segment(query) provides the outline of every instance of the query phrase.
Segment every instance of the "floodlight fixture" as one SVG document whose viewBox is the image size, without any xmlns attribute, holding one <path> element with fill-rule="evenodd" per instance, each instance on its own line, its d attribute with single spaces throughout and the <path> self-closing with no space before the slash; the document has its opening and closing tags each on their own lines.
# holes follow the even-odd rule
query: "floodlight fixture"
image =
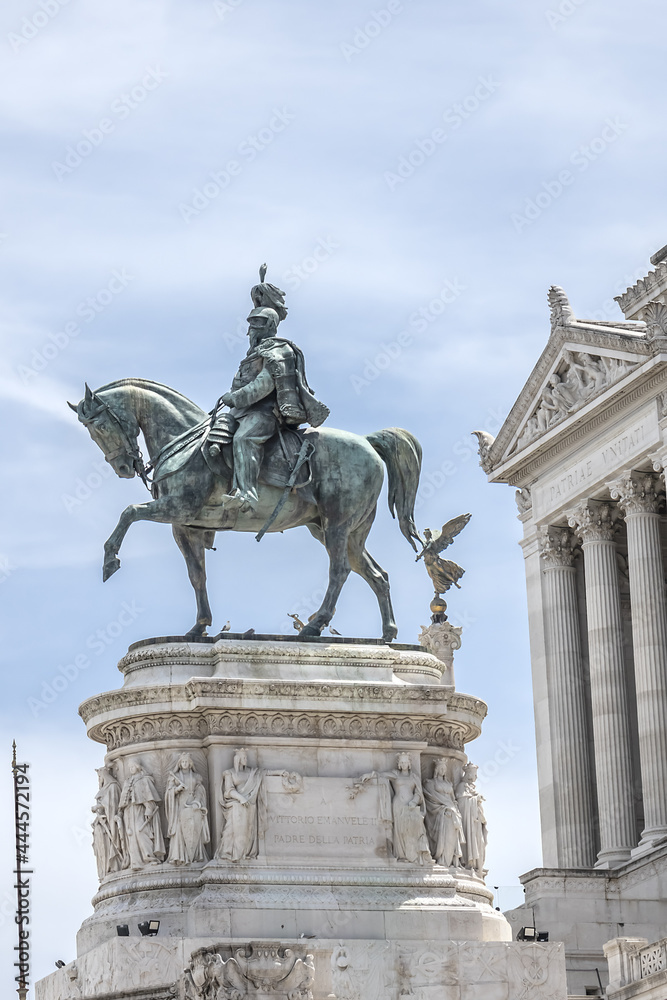
<svg viewBox="0 0 667 1000">
<path fill-rule="evenodd" d="M 138 928 L 142 936 L 154 936 L 158 934 L 160 926 L 160 920 L 148 920 L 150 921 L 145 921 L 138 924 Z"/>
<path fill-rule="evenodd" d="M 129 927 L 126 923 L 121 925 L 117 925 L 116 929 L 117 931 L 117 936 L 129 936 Z"/>
</svg>

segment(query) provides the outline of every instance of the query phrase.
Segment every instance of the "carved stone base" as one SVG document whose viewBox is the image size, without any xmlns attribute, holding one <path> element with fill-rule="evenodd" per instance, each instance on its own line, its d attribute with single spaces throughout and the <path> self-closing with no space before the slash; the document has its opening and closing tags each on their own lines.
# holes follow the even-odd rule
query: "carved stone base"
<svg viewBox="0 0 667 1000">
<path fill-rule="evenodd" d="M 375 938 L 330 940 L 245 942 L 229 940 L 222 943 L 194 938 L 175 940 L 115 938 L 41 981 L 37 986 L 39 1000 L 183 1000 L 238 1000 L 250 996 L 257 1000 L 400 1000 L 409 996 L 419 1000 L 567 1000 L 563 945 L 510 942 L 449 941 L 423 939 L 419 941 L 379 941 Z"/>
<path fill-rule="evenodd" d="M 90 736 L 108 747 L 95 804 L 94 842 L 102 883 L 77 938 L 77 961 L 37 983 L 37 1000 L 144 997 L 172 996 L 187 1000 L 350 998 L 389 1000 L 400 996 L 435 997 L 433 990 L 481 973 L 471 954 L 488 954 L 489 982 L 500 981 L 535 955 L 543 982 L 558 983 L 559 953 L 509 944 L 511 931 L 480 876 L 487 828 L 463 747 L 478 735 L 487 706 L 441 681 L 445 664 L 422 648 L 223 639 L 213 643 L 160 640 L 135 644 L 118 666 L 125 679 L 122 688 L 87 700 L 80 709 Z M 536 987 L 523 993 L 494 992 L 498 999 L 562 1000 L 565 994 Z M 158 937 L 139 937 L 139 923 L 160 921 Z M 127 925 L 129 937 L 117 937 L 117 926 Z M 437 1000 L 464 995 L 437 991 Z M 466 1000 L 488 995 L 466 992 Z"/>
</svg>

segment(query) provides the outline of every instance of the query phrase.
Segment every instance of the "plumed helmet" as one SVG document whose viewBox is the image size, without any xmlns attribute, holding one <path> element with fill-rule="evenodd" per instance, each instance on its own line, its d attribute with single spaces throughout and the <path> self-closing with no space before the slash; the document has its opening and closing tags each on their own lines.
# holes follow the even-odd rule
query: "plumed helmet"
<svg viewBox="0 0 667 1000">
<path fill-rule="evenodd" d="M 263 264 L 259 270 L 260 283 L 254 286 L 251 290 L 251 299 L 256 309 L 264 307 L 272 309 L 276 314 L 279 322 L 285 319 L 287 315 L 287 309 L 285 305 L 285 292 L 281 290 L 276 286 L 264 280 L 266 275 L 267 265 Z"/>
<path fill-rule="evenodd" d="M 266 307 L 252 309 L 247 318 L 248 322 L 258 318 L 264 318 L 277 329 L 278 324 L 280 321 L 278 313 L 274 309 Z"/>
</svg>

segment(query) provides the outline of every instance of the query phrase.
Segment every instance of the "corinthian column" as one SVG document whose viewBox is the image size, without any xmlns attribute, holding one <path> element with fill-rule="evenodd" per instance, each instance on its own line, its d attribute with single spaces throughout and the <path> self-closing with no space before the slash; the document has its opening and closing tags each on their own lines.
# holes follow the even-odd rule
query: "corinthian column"
<svg viewBox="0 0 667 1000">
<path fill-rule="evenodd" d="M 660 536 L 660 517 L 658 513 L 659 483 L 653 474 L 630 472 L 610 485 L 612 496 L 616 498 L 625 515 L 627 530 L 628 556 L 639 746 L 645 821 L 641 845 L 648 844 L 667 836 L 667 612 L 665 600 L 665 585 Z"/>
<path fill-rule="evenodd" d="M 552 728 L 552 753 L 555 794 L 558 864 L 562 867 L 592 867 L 595 861 L 593 808 L 591 798 L 590 761 L 585 715 L 584 684 L 573 550 L 574 540 L 571 532 L 565 528 L 545 527 L 540 530 L 540 552 L 543 570 L 549 699 Z"/>
<path fill-rule="evenodd" d="M 636 841 L 632 788 L 632 778 L 628 710 L 625 677 L 618 575 L 610 505 L 596 501 L 586 501 L 568 514 L 568 522 L 582 538 L 585 570 L 591 697 L 601 846 L 596 867 L 614 867 L 626 862 Z"/>
</svg>

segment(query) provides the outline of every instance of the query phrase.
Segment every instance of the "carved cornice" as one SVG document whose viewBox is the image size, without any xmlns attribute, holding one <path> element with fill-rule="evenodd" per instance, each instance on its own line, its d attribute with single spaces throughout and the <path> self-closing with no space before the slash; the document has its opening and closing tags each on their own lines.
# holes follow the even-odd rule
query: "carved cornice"
<svg viewBox="0 0 667 1000">
<path fill-rule="evenodd" d="M 540 555 L 546 569 L 568 568 L 573 566 L 576 546 L 576 540 L 571 532 L 566 528 L 558 526 L 542 526 L 538 528 Z"/>
<path fill-rule="evenodd" d="M 643 513 L 648 514 L 657 514 L 663 498 L 659 482 L 655 475 L 648 473 L 632 471 L 625 474 L 616 480 L 607 484 L 610 490 L 612 498 L 618 501 L 619 506 L 626 516 Z"/>
<path fill-rule="evenodd" d="M 567 513 L 568 524 L 575 530 L 585 546 L 589 542 L 613 541 L 614 531 L 611 504 L 599 501 L 586 500 Z"/>
<path fill-rule="evenodd" d="M 368 714 L 361 712 L 267 711 L 247 710 L 205 711 L 201 713 L 172 713 L 154 716 L 141 716 L 115 721 L 104 722 L 91 726 L 88 733 L 92 739 L 106 744 L 109 751 L 136 744 L 177 740 L 200 741 L 210 736 L 235 737 L 241 739 L 256 737 L 291 737 L 309 739 L 334 739 L 358 741 L 422 742 L 430 746 L 462 750 L 465 744 L 476 738 L 481 730 L 481 721 L 467 721 L 445 718 L 420 717 L 413 714 Z"/>
<path fill-rule="evenodd" d="M 378 683 L 292 680 L 258 680 L 213 677 L 209 678 L 196 678 L 184 684 L 161 685 L 125 688 L 95 696 L 82 703 L 78 712 L 87 724 L 99 714 L 154 704 L 186 704 L 197 699 L 215 698 L 246 705 L 252 700 L 252 704 L 268 703 L 276 699 L 297 700 L 301 702 L 328 701 L 343 701 L 382 705 L 403 703 L 416 704 L 440 704 L 445 711 L 452 694 L 451 687 L 418 684 L 402 685 L 389 682 Z M 486 712 L 484 702 L 467 695 L 459 695 L 465 702 L 456 701 L 459 707 L 474 711 L 481 705 Z M 425 652 L 429 665 L 435 661 L 442 672 L 442 664 L 433 655 Z"/>
<path fill-rule="evenodd" d="M 615 297 L 625 317 L 635 317 L 641 312 L 642 308 L 667 290 L 667 263 L 658 263 L 654 271 L 650 271 L 645 278 L 640 279 L 632 286 L 628 287 L 625 292 Z"/>
</svg>

